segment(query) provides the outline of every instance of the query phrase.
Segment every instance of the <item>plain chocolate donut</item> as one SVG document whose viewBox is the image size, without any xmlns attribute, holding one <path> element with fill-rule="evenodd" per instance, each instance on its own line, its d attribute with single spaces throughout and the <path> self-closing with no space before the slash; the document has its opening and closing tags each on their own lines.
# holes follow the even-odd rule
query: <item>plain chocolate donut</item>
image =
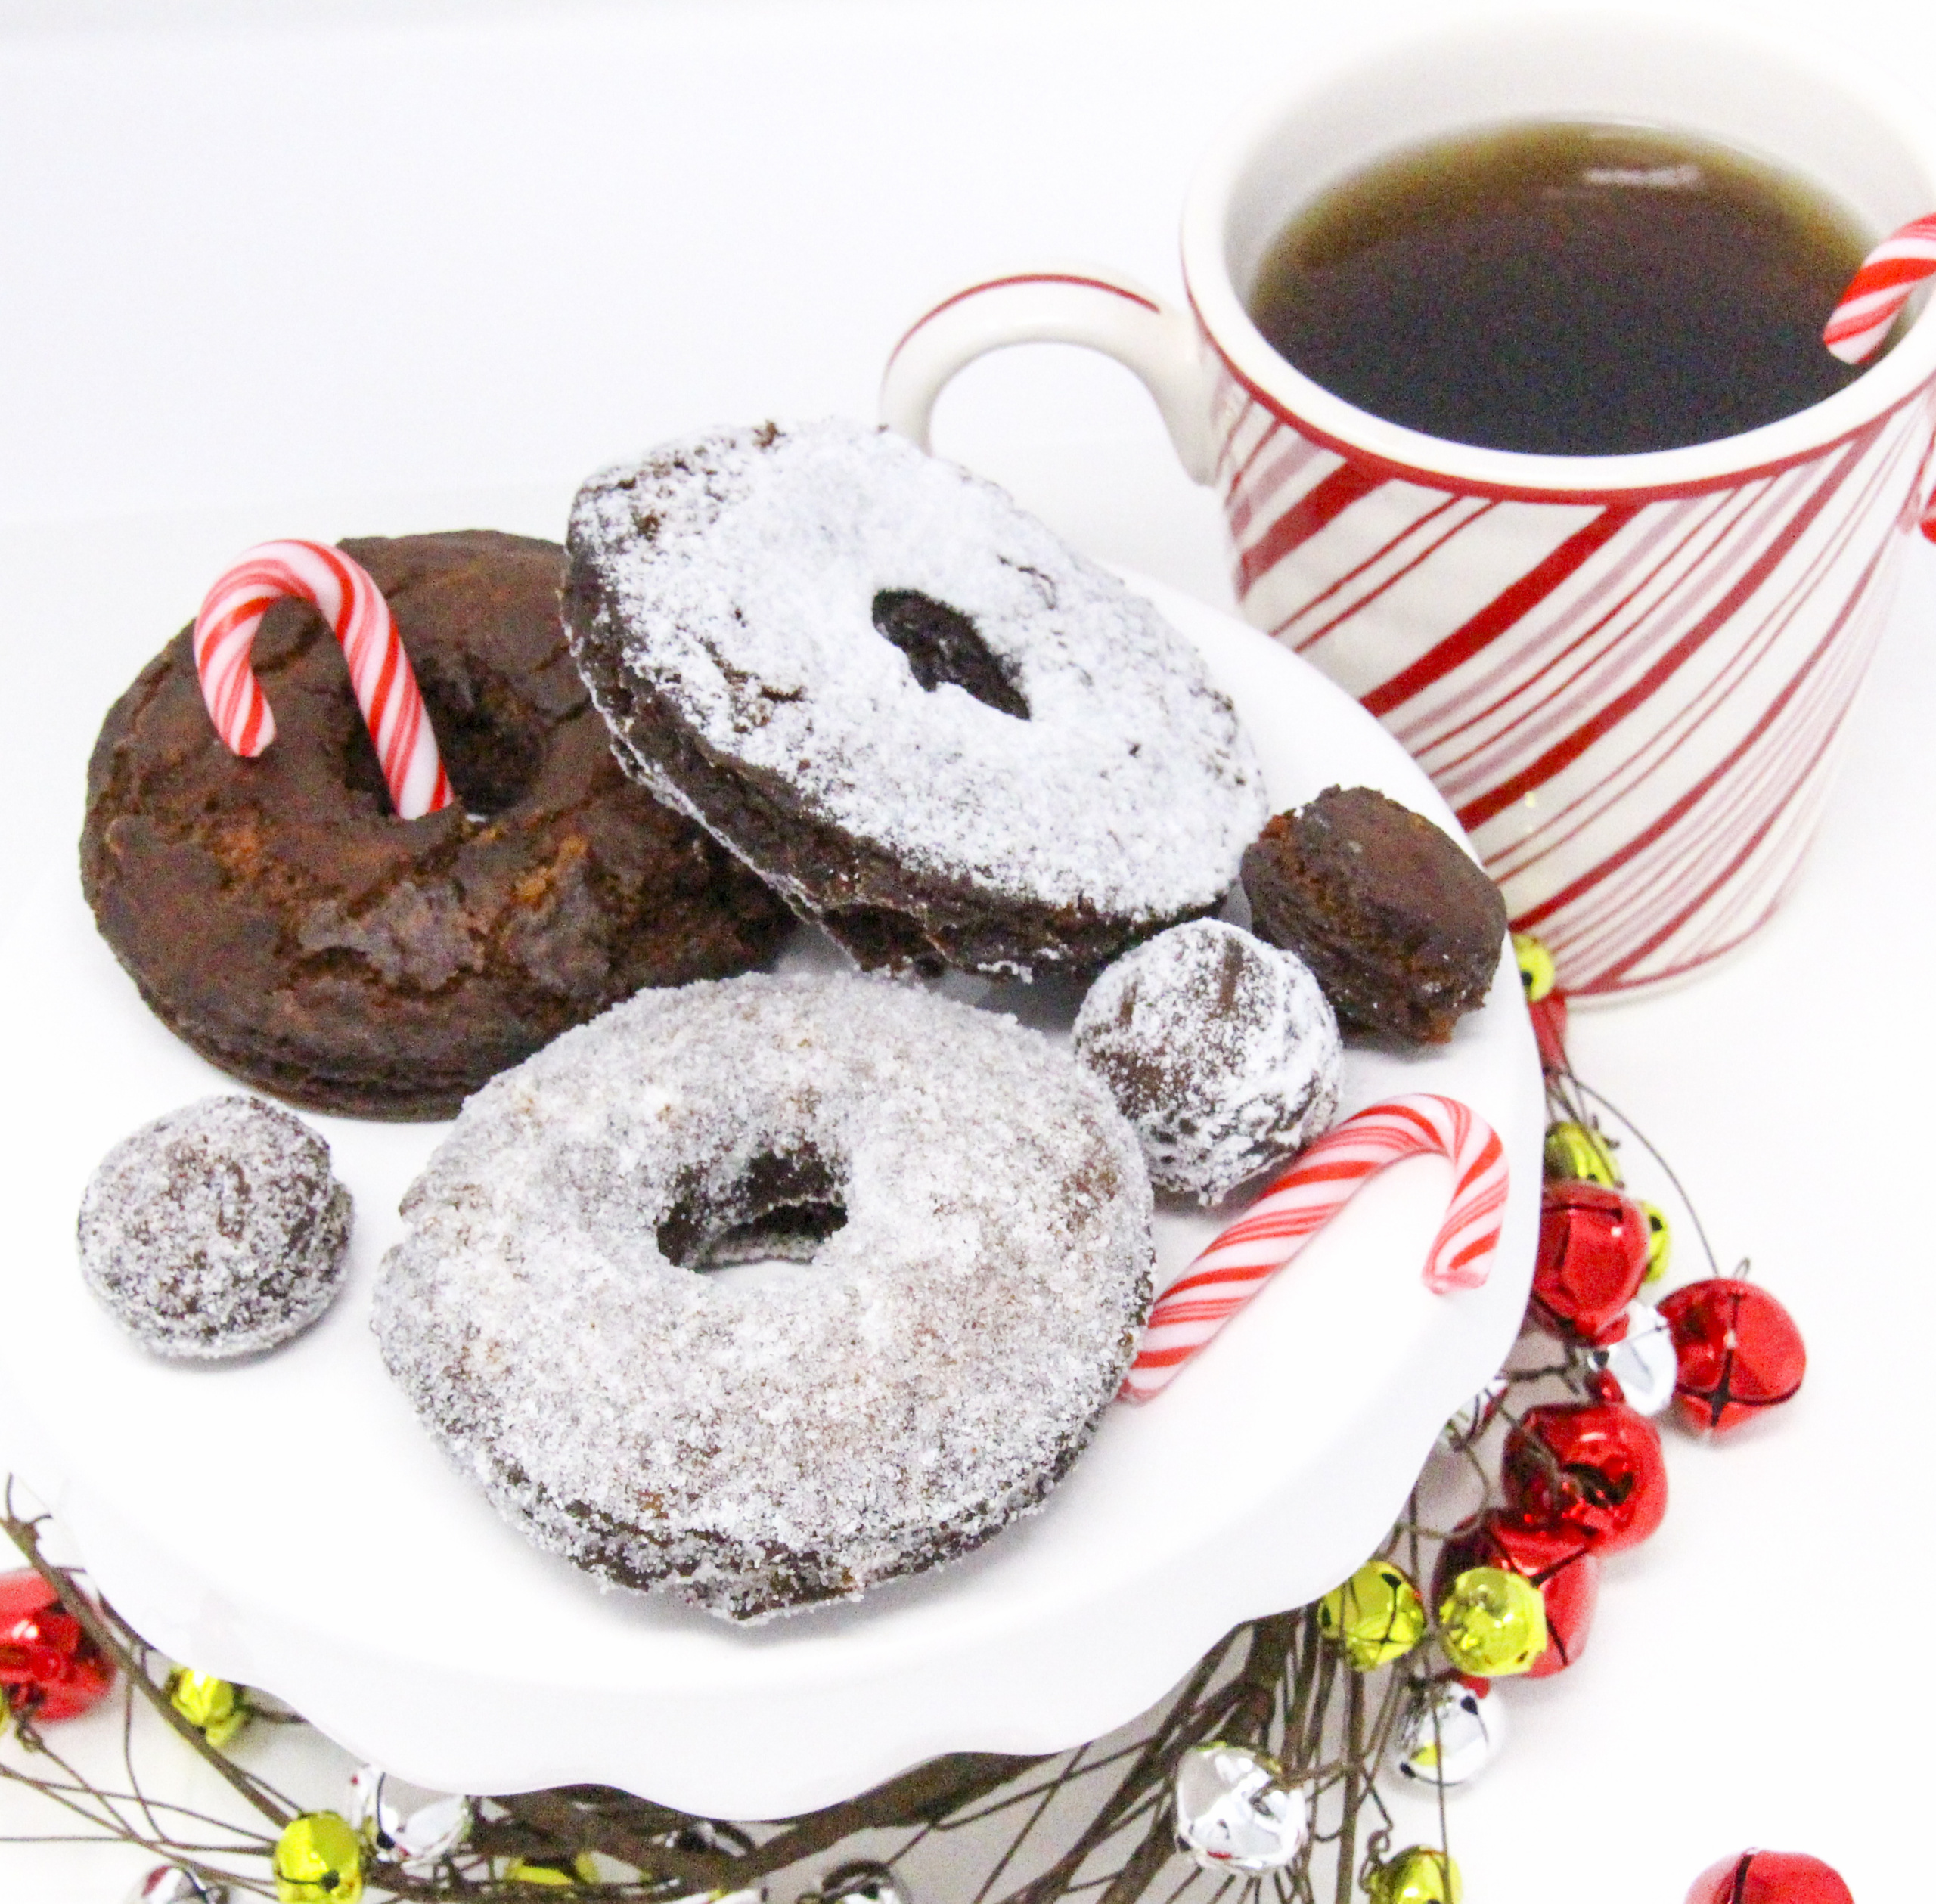
<svg viewBox="0 0 1936 1904">
<path fill-rule="evenodd" d="M 479 531 L 344 542 L 390 601 L 459 800 L 411 823 L 396 819 L 337 643 L 319 616 L 293 602 L 271 609 L 256 640 L 253 659 L 278 723 L 275 741 L 252 761 L 228 752 L 204 708 L 186 628 L 147 667 L 109 712 L 92 756 L 81 856 L 84 889 L 101 932 L 160 1018 L 213 1064 L 278 1096 L 315 1109 L 395 1119 L 445 1117 L 487 1078 L 640 988 L 729 975 L 764 961 L 786 929 L 780 903 L 697 828 L 662 808 L 622 774 L 569 654 L 556 607 L 563 553 L 548 541 Z"/>
</svg>

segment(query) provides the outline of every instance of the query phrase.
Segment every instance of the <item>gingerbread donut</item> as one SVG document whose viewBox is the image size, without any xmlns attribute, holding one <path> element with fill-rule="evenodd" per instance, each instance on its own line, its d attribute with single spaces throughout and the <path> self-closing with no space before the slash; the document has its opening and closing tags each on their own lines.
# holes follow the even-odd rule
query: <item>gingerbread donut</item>
<svg viewBox="0 0 1936 1904">
<path fill-rule="evenodd" d="M 641 994 L 559 1040 L 476 1095 L 402 1205 L 408 1233 L 383 1261 L 374 1321 L 385 1363 L 426 1424 L 509 1519 L 538 1544 L 625 1587 L 659 1586 L 717 1614 L 749 1621 L 839 1599 L 964 1553 L 1040 1502 L 1081 1450 L 1127 1369 L 1151 1298 L 1151 1192 L 1134 1137 L 1100 1085 L 1038 1034 L 917 989 L 858 976 L 758 976 Z M 721 1283 L 708 1270 L 748 1255 L 811 1257 L 810 1268 L 761 1287 Z"/>
<path fill-rule="evenodd" d="M 84 890 L 104 935 L 160 1018 L 215 1065 L 301 1106 L 383 1118 L 446 1117 L 486 1079 L 638 988 L 733 973 L 765 960 L 786 928 L 784 907 L 698 829 L 655 802 L 622 773 L 568 653 L 556 607 L 563 554 L 554 544 L 490 532 L 346 541 L 389 600 L 458 797 L 455 805 L 408 823 L 396 818 L 336 643 L 317 614 L 293 602 L 271 609 L 255 641 L 253 662 L 274 705 L 277 737 L 259 758 L 237 759 L 212 725 L 185 628 L 138 677 L 107 715 L 92 758 L 81 856 Z"/>
<path fill-rule="evenodd" d="M 883 431 L 831 421 L 721 431 L 675 444 L 588 481 L 573 506 L 565 612 L 576 653 L 628 771 L 730 846 L 802 915 L 821 924 L 864 965 L 1008 974 L 1093 970 L 1136 940 L 1219 904 L 1267 811 L 1261 772 L 1233 711 L 1190 646 L 1142 598 L 1068 547 L 997 488 Z"/>
</svg>

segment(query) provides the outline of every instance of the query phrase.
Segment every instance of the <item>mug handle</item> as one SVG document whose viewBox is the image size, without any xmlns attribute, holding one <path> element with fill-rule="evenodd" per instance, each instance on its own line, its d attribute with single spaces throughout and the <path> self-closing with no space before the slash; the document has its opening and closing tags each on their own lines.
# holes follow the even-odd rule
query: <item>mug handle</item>
<svg viewBox="0 0 1936 1904">
<path fill-rule="evenodd" d="M 1211 424 L 1212 377 L 1193 317 L 1131 280 L 1105 271 L 1083 268 L 1015 272 L 983 281 L 951 293 L 917 319 L 896 345 L 884 371 L 880 397 L 880 420 L 925 450 L 929 448 L 932 406 L 947 383 L 969 362 L 994 349 L 1035 342 L 1068 343 L 1094 349 L 1123 364 L 1140 379 L 1155 401 L 1187 474 L 1200 484 L 1212 480 L 1215 460 Z"/>
</svg>

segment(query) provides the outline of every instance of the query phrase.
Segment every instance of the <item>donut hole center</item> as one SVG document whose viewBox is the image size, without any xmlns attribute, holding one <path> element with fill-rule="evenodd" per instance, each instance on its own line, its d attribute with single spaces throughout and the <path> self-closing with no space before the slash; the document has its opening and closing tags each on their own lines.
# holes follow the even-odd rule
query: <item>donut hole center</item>
<svg viewBox="0 0 1936 1904">
<path fill-rule="evenodd" d="M 510 808 L 526 795 L 537 779 L 543 760 L 545 730 L 539 715 L 519 697 L 501 675 L 464 655 L 432 652 L 413 662 L 418 684 L 444 766 L 463 810 L 473 818 L 488 818 Z M 350 732 L 344 764 L 346 783 L 354 791 L 372 794 L 387 805 L 389 795 L 378 757 L 365 724 L 359 718 Z"/>
<path fill-rule="evenodd" d="M 727 1288 L 760 1287 L 794 1279 L 811 1267 L 822 1246 L 846 1224 L 844 1173 L 811 1147 L 788 1152 L 759 1154 L 728 1182 L 689 1180 L 677 1193 L 656 1230 L 659 1251 L 670 1261 Z"/>
<path fill-rule="evenodd" d="M 873 597 L 871 615 L 875 629 L 903 654 L 917 684 L 929 693 L 950 683 L 998 712 L 1024 721 L 1030 718 L 1030 709 L 1007 671 L 968 615 L 916 589 L 883 589 Z"/>
</svg>

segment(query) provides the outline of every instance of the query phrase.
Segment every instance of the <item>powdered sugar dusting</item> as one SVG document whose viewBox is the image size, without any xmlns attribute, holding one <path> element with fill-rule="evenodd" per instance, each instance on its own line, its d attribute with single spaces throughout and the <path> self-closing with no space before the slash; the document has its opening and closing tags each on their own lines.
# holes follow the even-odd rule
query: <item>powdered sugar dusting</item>
<svg viewBox="0 0 1936 1904">
<path fill-rule="evenodd" d="M 163 1356 L 203 1359 L 231 1357 L 271 1347 L 307 1328 L 334 1300 L 343 1276 L 351 1221 L 351 1195 L 333 1176 L 327 1143 L 289 1112 L 245 1096 L 212 1097 L 158 1118 L 109 1151 L 86 1188 L 77 1222 L 81 1270 L 91 1290 L 144 1346 Z"/>
<path fill-rule="evenodd" d="M 1215 906 L 1267 814 L 1261 774 L 1228 702 L 1210 683 L 1196 653 L 1148 604 L 1066 545 L 996 487 L 883 431 L 829 420 L 804 426 L 723 432 L 663 448 L 643 464 L 602 472 L 579 492 L 569 532 L 575 557 L 591 560 L 616 612 L 622 664 L 676 708 L 710 756 L 787 783 L 808 813 L 928 873 L 1048 904 L 1153 920 Z M 950 681 L 928 691 L 871 619 L 877 593 L 916 590 L 966 616 L 1027 704 L 1027 719 L 1001 712 Z M 655 792 L 689 811 L 679 789 L 634 761 Z"/>
<path fill-rule="evenodd" d="M 1104 1081 L 1137 1131 L 1154 1183 L 1209 1203 L 1314 1139 L 1329 1125 L 1338 1109 L 1343 1054 L 1336 1020 L 1315 979 L 1301 960 L 1225 923 L 1204 920 L 1184 924 L 1159 935 L 1108 968 L 1087 994 L 1075 1022 L 1076 1056 Z"/>
<path fill-rule="evenodd" d="M 472 1099 L 404 1203 L 408 1235 L 385 1258 L 374 1317 L 385 1361 L 426 1422 L 533 1540 L 625 1586 L 660 1584 L 717 1612 L 749 1618 L 839 1598 L 967 1549 L 1040 1501 L 1083 1445 L 1127 1368 L 1151 1294 L 1150 1191 L 1134 1137 L 1099 1085 L 1037 1034 L 917 989 L 857 976 L 753 977 L 641 994 L 497 1078 Z M 845 1217 L 808 1267 L 765 1288 L 722 1283 L 672 1258 L 700 1261 L 721 1230 L 832 1208 Z"/>
</svg>

